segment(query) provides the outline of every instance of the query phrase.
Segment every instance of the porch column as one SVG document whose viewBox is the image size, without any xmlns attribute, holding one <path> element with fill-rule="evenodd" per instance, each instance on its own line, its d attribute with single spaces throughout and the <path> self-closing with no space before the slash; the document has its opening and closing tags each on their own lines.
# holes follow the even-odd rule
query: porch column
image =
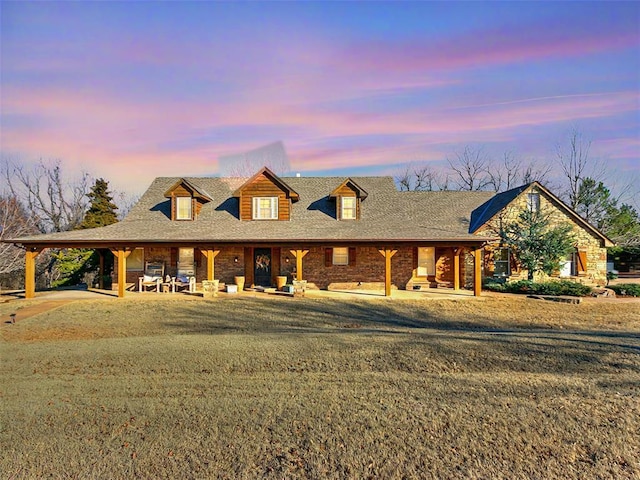
<svg viewBox="0 0 640 480">
<path fill-rule="evenodd" d="M 216 256 L 220 253 L 220 250 L 205 249 L 201 249 L 201 253 L 206 257 L 207 261 L 207 281 L 213 281 L 214 279 L 215 273 L 214 260 Z"/>
<path fill-rule="evenodd" d="M 483 252 L 483 247 L 479 247 L 473 250 L 474 260 L 474 296 L 480 296 L 482 287 L 482 274 Z"/>
<path fill-rule="evenodd" d="M 131 254 L 132 250 L 127 250 L 122 248 L 120 249 L 112 249 L 113 254 L 117 257 L 118 261 L 118 297 L 122 298 L 125 296 L 126 282 L 126 258 Z"/>
<path fill-rule="evenodd" d="M 455 291 L 460 289 L 460 255 L 462 250 L 461 246 L 453 249 L 454 256 L 453 261 L 454 259 L 454 279 L 453 286 Z"/>
<path fill-rule="evenodd" d="M 300 281 L 303 280 L 302 264 L 302 260 L 305 255 L 310 251 L 308 250 L 303 250 L 299 249 L 297 250 L 290 250 L 291 254 L 296 258 L 296 280 Z"/>
<path fill-rule="evenodd" d="M 35 257 L 44 249 L 35 247 L 27 247 L 26 251 L 25 262 L 25 298 L 29 299 L 35 297 Z"/>
<path fill-rule="evenodd" d="M 398 251 L 386 248 L 384 249 L 379 249 L 380 254 L 385 257 L 385 296 L 391 296 L 391 259 Z"/>
</svg>

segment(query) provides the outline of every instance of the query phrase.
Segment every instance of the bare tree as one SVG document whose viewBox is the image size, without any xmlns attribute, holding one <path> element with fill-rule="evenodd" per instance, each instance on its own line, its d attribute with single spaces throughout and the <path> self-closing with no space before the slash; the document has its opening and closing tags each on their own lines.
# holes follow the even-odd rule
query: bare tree
<svg viewBox="0 0 640 480">
<path fill-rule="evenodd" d="M 399 176 L 395 177 L 401 191 L 434 191 L 446 189 L 447 188 L 442 188 L 447 182 L 441 173 L 432 168 L 430 165 L 426 165 L 419 167 L 414 167 L 408 166 L 404 172 Z"/>
<path fill-rule="evenodd" d="M 10 194 L 22 202 L 39 231 L 44 233 L 65 231 L 73 229 L 82 221 L 87 205 L 87 194 L 91 180 L 87 172 L 83 172 L 78 179 L 68 180 L 63 177 L 60 161 L 46 163 L 42 160 L 31 169 L 27 169 L 24 165 L 3 159 L 1 167 L 2 175 L 6 180 Z"/>
<path fill-rule="evenodd" d="M 534 164 L 533 162 L 526 163 L 516 158 L 512 152 L 508 151 L 503 154 L 502 160 L 495 162 L 489 162 L 486 172 L 488 180 L 487 188 L 489 187 L 497 192 L 509 190 L 518 186 L 536 181 L 546 183 L 547 177 L 551 170 L 551 165 L 543 163 Z"/>
<path fill-rule="evenodd" d="M 450 167 L 454 173 L 455 181 L 459 190 L 467 191 L 484 190 L 490 183 L 487 172 L 489 162 L 481 146 L 476 148 L 467 145 L 461 152 L 456 152 L 454 160 L 447 158 Z"/>
<path fill-rule="evenodd" d="M 132 194 L 124 192 L 114 192 L 115 201 L 118 206 L 118 210 L 117 215 L 119 221 L 123 219 L 131 210 L 140 199 L 139 195 Z"/>
<path fill-rule="evenodd" d="M 552 165 L 546 163 L 542 163 L 534 164 L 532 161 L 523 168 L 521 175 L 521 181 L 518 183 L 524 184 L 528 184 L 537 181 L 543 184 L 547 185 L 549 182 L 549 175 L 552 170 Z"/>
<path fill-rule="evenodd" d="M 575 129 L 569 136 L 567 146 L 560 143 L 556 146 L 556 155 L 566 181 L 563 195 L 571 208 L 575 209 L 579 206 L 580 197 L 579 192 L 582 181 L 588 177 L 598 181 L 604 178 L 605 169 L 603 164 L 590 159 L 589 154 L 591 146 L 591 141 L 583 138 L 582 134 Z"/>
<path fill-rule="evenodd" d="M 27 212 L 15 196 L 8 196 L 0 195 L 0 274 L 8 274 L 22 270 L 24 263 L 24 250 L 9 243 L 1 243 L 2 240 L 24 236 L 31 234 L 37 233 L 37 229 L 31 220 Z"/>
<path fill-rule="evenodd" d="M 486 171 L 488 182 L 486 186 L 497 192 L 508 190 L 516 186 L 519 179 L 522 167 L 522 163 L 510 150 L 503 153 L 503 158 L 498 162 L 490 162 Z"/>
</svg>

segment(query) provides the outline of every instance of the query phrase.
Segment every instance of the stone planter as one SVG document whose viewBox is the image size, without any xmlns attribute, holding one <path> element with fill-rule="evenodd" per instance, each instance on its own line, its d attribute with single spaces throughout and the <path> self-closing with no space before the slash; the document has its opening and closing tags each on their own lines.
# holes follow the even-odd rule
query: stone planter
<svg viewBox="0 0 640 480">
<path fill-rule="evenodd" d="M 237 284 L 238 291 L 243 291 L 245 282 L 245 277 L 243 276 L 235 276 L 234 279 L 236 286 Z"/>
<path fill-rule="evenodd" d="M 203 280 L 202 284 L 204 295 L 204 296 L 209 297 L 214 296 L 212 297 L 216 297 L 218 292 L 219 286 L 219 280 L 207 281 L 209 280 Z"/>
<path fill-rule="evenodd" d="M 294 296 L 303 296 L 305 295 L 307 282 L 306 280 L 293 280 L 293 284 Z"/>
</svg>

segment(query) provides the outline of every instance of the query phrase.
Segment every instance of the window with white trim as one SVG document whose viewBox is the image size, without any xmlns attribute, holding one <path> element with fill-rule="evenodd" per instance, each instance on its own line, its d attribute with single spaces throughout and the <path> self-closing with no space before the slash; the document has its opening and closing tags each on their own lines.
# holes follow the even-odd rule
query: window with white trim
<svg viewBox="0 0 640 480">
<path fill-rule="evenodd" d="M 510 248 L 497 248 L 494 252 L 494 277 L 507 277 L 511 275 L 510 264 Z"/>
<path fill-rule="evenodd" d="M 278 197 L 253 197 L 253 219 L 278 219 Z"/>
<path fill-rule="evenodd" d="M 349 251 L 348 247 L 333 247 L 333 265 L 349 265 Z"/>
<path fill-rule="evenodd" d="M 538 212 L 540 209 L 540 194 L 538 193 L 528 193 L 527 196 L 527 204 L 528 210 L 534 213 Z"/>
<path fill-rule="evenodd" d="M 144 248 L 135 248 L 129 255 L 126 260 L 126 271 L 144 271 Z"/>
<path fill-rule="evenodd" d="M 192 220 L 192 197 L 176 197 L 176 220 Z"/>
<path fill-rule="evenodd" d="M 416 275 L 421 276 L 435 275 L 435 247 L 419 247 L 418 252 L 417 270 Z"/>
<path fill-rule="evenodd" d="M 356 219 L 356 201 L 357 201 L 356 197 L 341 197 L 341 219 Z"/>
</svg>

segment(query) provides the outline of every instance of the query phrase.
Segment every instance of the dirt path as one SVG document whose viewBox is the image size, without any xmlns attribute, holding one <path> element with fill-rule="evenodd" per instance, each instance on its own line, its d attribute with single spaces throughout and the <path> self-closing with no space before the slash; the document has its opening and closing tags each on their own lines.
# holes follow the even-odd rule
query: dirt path
<svg viewBox="0 0 640 480">
<path fill-rule="evenodd" d="M 12 312 L 1 316 L 0 321 L 1 324 L 11 324 L 11 313 L 15 313 L 15 322 L 17 323 L 22 320 L 60 307 L 73 301 L 72 299 L 68 299 L 64 300 L 51 300 L 21 308 L 19 308 Z"/>
</svg>

